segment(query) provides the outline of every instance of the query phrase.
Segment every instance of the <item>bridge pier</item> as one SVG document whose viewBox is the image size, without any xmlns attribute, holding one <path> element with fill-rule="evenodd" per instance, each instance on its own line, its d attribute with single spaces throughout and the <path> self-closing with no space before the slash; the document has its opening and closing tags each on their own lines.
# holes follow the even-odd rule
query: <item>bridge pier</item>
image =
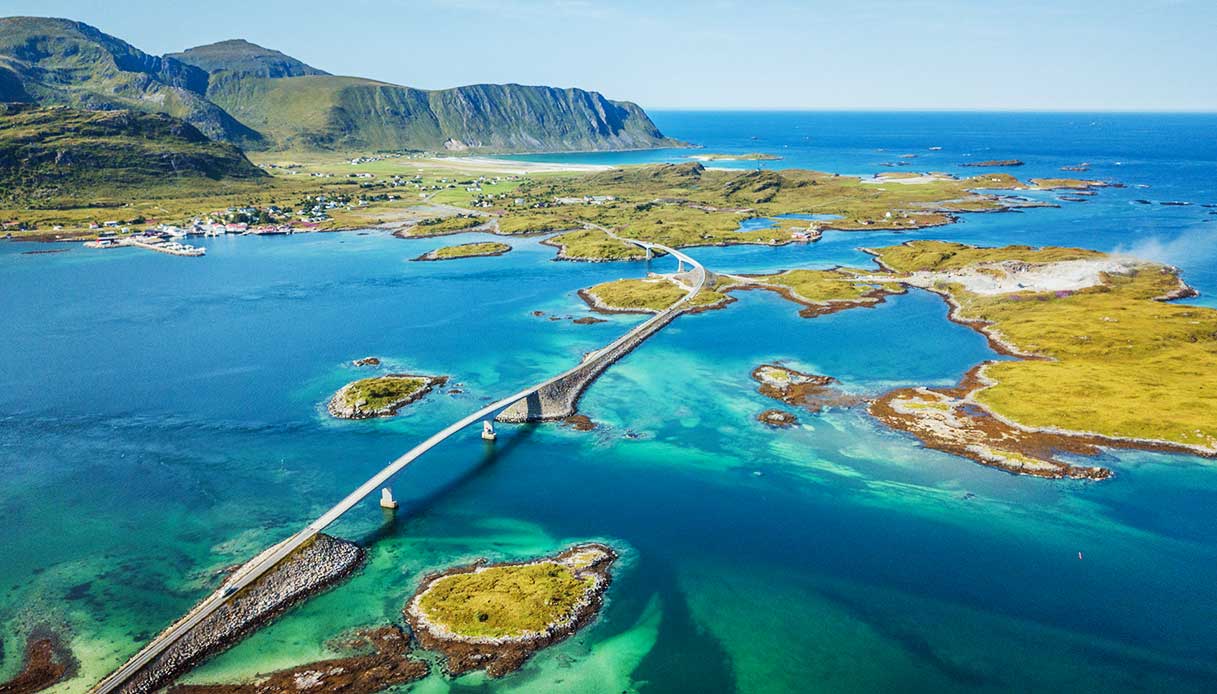
<svg viewBox="0 0 1217 694">
<path fill-rule="evenodd" d="M 398 502 L 393 497 L 390 488 L 384 487 L 381 491 L 380 506 L 385 509 L 394 510 L 398 508 Z"/>
</svg>

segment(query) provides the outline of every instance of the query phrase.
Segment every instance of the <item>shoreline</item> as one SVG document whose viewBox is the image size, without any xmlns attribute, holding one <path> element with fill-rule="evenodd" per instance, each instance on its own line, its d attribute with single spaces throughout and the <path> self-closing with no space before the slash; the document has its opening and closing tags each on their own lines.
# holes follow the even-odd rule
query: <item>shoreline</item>
<svg viewBox="0 0 1217 694">
<path fill-rule="evenodd" d="M 442 247 L 433 250 L 411 259 L 412 262 L 434 262 L 458 260 L 470 258 L 502 256 L 513 250 L 511 245 L 494 242 L 473 242 Z M 485 244 L 502 246 L 491 251 L 455 255 L 448 257 L 438 257 L 436 254 L 445 249 L 456 249 L 481 245 Z"/>
<path fill-rule="evenodd" d="M 1035 443 L 1036 439 L 1054 441 L 1062 448 L 1071 452 L 1073 447 L 1089 449 L 1082 455 L 1098 455 L 1102 447 L 1126 450 L 1140 450 L 1198 456 L 1204 458 L 1217 458 L 1217 449 L 1150 438 L 1107 435 L 1091 431 L 1068 429 L 1052 426 L 1034 426 L 1023 424 L 994 410 L 977 399 L 978 394 L 998 383 L 985 375 L 986 368 L 998 362 L 990 359 L 972 366 L 956 386 L 948 388 L 915 388 L 897 389 L 883 394 L 870 405 L 871 413 L 893 429 L 914 435 L 928 447 L 956 454 L 982 464 L 1016 474 L 1033 474 L 1020 469 L 1014 469 L 980 458 L 977 453 L 960 452 L 932 444 L 906 427 L 893 425 L 883 417 L 898 418 L 890 403 L 892 399 L 917 390 L 944 395 L 981 411 L 985 417 L 1031 439 L 1031 447 L 1047 448 L 1041 444 Z M 989 322 L 964 318 L 961 314 L 963 308 L 949 292 L 930 286 L 924 287 L 897 280 L 907 288 L 921 289 L 941 297 L 948 306 L 948 320 L 974 331 L 984 337 L 991 349 L 1001 355 L 1029 361 L 1052 361 L 1050 357 L 1020 349 L 997 332 Z M 1180 279 L 1179 288 L 1150 300 L 1167 303 L 1175 299 L 1197 295 L 1195 290 Z M 883 271 L 899 275 L 880 259 L 875 249 L 862 248 Z M 1098 478 L 1086 473 L 1088 479 L 1106 479 L 1114 474 L 1105 468 L 1081 468 L 1058 462 L 1076 470 L 1102 470 L 1106 473 Z M 1036 475 L 1041 476 L 1070 476 L 1066 475 Z M 910 245 L 907 241 L 899 245 Z M 877 407 L 881 414 L 873 411 Z"/>
<path fill-rule="evenodd" d="M 449 376 L 433 376 L 421 374 L 390 373 L 353 381 L 343 386 L 328 400 L 326 408 L 330 415 L 339 419 L 356 420 L 395 416 L 403 408 L 423 398 L 435 388 L 444 386 L 448 380 Z M 356 384 L 377 379 L 409 379 L 425 379 L 424 384 L 416 390 L 375 410 L 361 410 L 359 403 L 345 405 L 348 393 Z"/>
<path fill-rule="evenodd" d="M 485 669 L 488 677 L 497 678 L 517 670 L 537 651 L 569 638 L 592 622 L 598 616 L 604 601 L 604 595 L 612 581 L 610 568 L 619 559 L 619 554 L 607 544 L 593 542 L 577 544 L 555 555 L 529 560 L 491 564 L 485 559 L 426 575 L 403 609 L 404 617 L 414 632 L 415 639 L 423 649 L 443 655 L 445 672 L 452 677 L 477 669 Z M 436 583 L 450 577 L 476 573 L 493 568 L 517 568 L 548 564 L 561 564 L 571 569 L 577 579 L 591 579 L 591 584 L 563 618 L 540 631 L 528 631 L 516 636 L 468 636 L 455 633 L 428 617 L 420 604 L 423 598 Z M 600 554 L 585 564 L 579 564 L 580 556 L 595 552 Z"/>
</svg>

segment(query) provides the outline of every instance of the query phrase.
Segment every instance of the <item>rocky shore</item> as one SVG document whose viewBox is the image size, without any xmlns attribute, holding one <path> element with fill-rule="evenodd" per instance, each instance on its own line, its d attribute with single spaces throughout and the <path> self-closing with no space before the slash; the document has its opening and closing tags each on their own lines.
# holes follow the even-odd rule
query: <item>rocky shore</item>
<svg viewBox="0 0 1217 694">
<path fill-rule="evenodd" d="M 56 634 L 45 628 L 37 628 L 30 635 L 27 641 L 21 669 L 12 679 L 0 683 L 0 694 L 31 694 L 48 688 L 71 677 L 77 669 L 77 662 L 66 646 Z"/>
<path fill-rule="evenodd" d="M 1061 454 L 1094 456 L 1100 453 L 1098 442 L 1075 436 L 1024 430 L 1002 421 L 968 399 L 968 394 L 980 386 L 978 369 L 974 369 L 958 387 L 950 389 L 910 388 L 894 390 L 880 397 L 869 406 L 870 413 L 887 426 L 913 435 L 927 447 L 967 458 L 984 465 L 1017 474 L 1056 479 L 1062 478 L 1100 480 L 1111 478 L 1112 470 L 1097 466 L 1077 466 L 1060 459 Z"/>
<path fill-rule="evenodd" d="M 448 380 L 446 376 L 433 376 L 413 374 L 388 374 L 381 376 L 358 380 L 344 386 L 332 396 L 327 405 L 328 412 L 335 417 L 345 419 L 362 419 L 393 416 L 402 408 L 420 399 L 429 393 L 433 388 L 443 386 Z"/>
<path fill-rule="evenodd" d="M 394 625 L 358 631 L 352 638 L 333 645 L 342 650 L 357 651 L 354 655 L 314 662 L 260 676 L 253 681 L 227 684 L 198 684 L 176 685 L 168 690 L 169 694 L 293 694 L 301 692 L 312 694 L 371 694 L 419 680 L 429 674 L 430 669 L 427 662 L 409 656 L 409 641 L 400 628 Z"/>
<path fill-rule="evenodd" d="M 568 638 L 593 620 L 603 604 L 603 596 L 611 582 L 610 568 L 619 555 L 611 548 L 598 542 L 574 546 L 552 557 L 517 563 L 488 564 L 483 560 L 427 576 L 405 606 L 404 613 L 421 647 L 443 654 L 445 671 L 452 676 L 483 668 L 490 677 L 500 677 L 521 667 L 536 651 Z M 529 621 L 507 622 L 517 609 L 534 605 L 546 610 L 554 610 L 553 618 L 535 623 Z M 561 594 L 547 594 L 540 578 L 562 576 L 571 579 L 557 587 L 566 589 Z M 516 584 L 539 592 L 528 597 L 526 604 L 520 595 L 502 591 L 501 585 L 514 580 Z M 581 586 L 581 592 L 570 605 L 557 609 L 572 581 Z M 483 592 L 478 581 L 482 576 L 488 579 Z M 460 581 L 471 585 L 454 585 Z"/>
<path fill-rule="evenodd" d="M 768 409 L 757 415 L 757 421 L 772 427 L 779 428 L 785 428 L 796 425 L 798 422 L 797 416 L 784 410 L 772 409 Z"/>
<path fill-rule="evenodd" d="M 160 689 L 213 655 L 229 648 L 297 603 L 339 582 L 358 568 L 364 558 L 364 551 L 355 544 L 319 533 L 313 540 L 282 561 L 269 572 L 235 595 L 164 650 L 117 690 L 121 694 L 149 694 Z M 218 591 L 225 591 L 223 584 Z"/>
<path fill-rule="evenodd" d="M 751 373 L 752 378 L 760 384 L 758 390 L 761 394 L 793 406 L 804 408 L 816 414 L 825 408 L 840 407 L 852 407 L 865 401 L 863 397 L 842 392 L 836 386 L 838 381 L 833 377 L 801 372 L 778 364 L 771 363 L 758 366 Z M 768 410 L 762 417 L 770 413 L 783 413 L 779 410 Z"/>
</svg>

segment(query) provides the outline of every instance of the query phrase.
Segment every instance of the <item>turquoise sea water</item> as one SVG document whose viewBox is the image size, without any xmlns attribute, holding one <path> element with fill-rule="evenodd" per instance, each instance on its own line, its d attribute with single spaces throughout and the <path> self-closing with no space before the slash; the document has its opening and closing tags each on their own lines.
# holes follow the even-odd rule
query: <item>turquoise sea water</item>
<svg viewBox="0 0 1217 694">
<path fill-rule="evenodd" d="M 574 541 L 606 540 L 624 551 L 600 621 L 502 680 L 431 678 L 406 689 L 419 692 L 1210 691 L 1217 686 L 1217 519 L 1217 465 L 1198 458 L 1126 450 L 1102 456 L 1118 476 L 1101 484 L 1018 478 L 921 447 L 854 410 L 804 417 L 793 430 L 771 431 L 753 420 L 772 403 L 756 393 L 748 372 L 772 359 L 839 378 L 847 389 L 868 394 L 901 385 L 950 383 L 992 353 L 978 334 L 949 322 L 940 299 L 915 291 L 880 305 L 806 320 L 776 295 L 752 292 L 724 311 L 682 317 L 614 367 L 588 391 L 580 408 L 600 426 L 585 434 L 557 426 L 505 427 L 492 447 L 471 430 L 409 467 L 392 484 L 403 505 L 394 519 L 368 501 L 333 529 L 369 548 L 369 564 L 348 583 L 305 604 L 192 675 L 194 681 L 228 680 L 328 656 L 327 641 L 351 628 L 395 621 L 422 572 L 475 558 L 514 559 L 555 551 Z M 82 663 L 81 676 L 55 691 L 80 692 L 206 593 L 219 571 L 294 531 L 417 441 L 484 401 L 562 370 L 640 319 L 622 315 L 592 326 L 548 318 L 587 315 L 576 289 L 649 269 L 645 263 L 563 264 L 535 239 L 511 239 L 507 256 L 418 264 L 407 260 L 453 239 L 407 241 L 375 233 L 207 239 L 207 258 L 194 261 L 129 249 L 25 256 L 32 246 L 0 243 L 0 520 L 6 530 L 0 574 L 0 681 L 17 669 L 25 632 L 43 622 L 65 629 Z M 1059 175 L 1058 167 L 1090 161 L 1090 175 L 1129 184 L 1056 209 L 969 216 L 957 225 L 907 234 L 828 232 L 819 243 L 774 248 L 741 246 L 690 250 L 711 269 L 744 272 L 870 262 L 858 249 L 922 236 L 980 243 L 1064 244 L 1130 252 L 1179 265 L 1208 306 L 1217 294 L 1217 192 L 1217 116 L 659 113 L 664 132 L 724 153 L 768 151 L 785 157 L 764 166 L 801 166 L 869 175 L 905 152 L 919 154 L 906 169 L 955 171 L 970 158 L 1020 158 L 1020 177 Z M 323 402 L 338 386 L 364 373 L 348 362 L 367 355 L 384 357 L 387 368 L 449 375 L 463 394 L 435 393 L 393 420 L 338 422 L 324 414 Z M 591 162 L 679 161 L 688 150 L 557 157 Z"/>
</svg>

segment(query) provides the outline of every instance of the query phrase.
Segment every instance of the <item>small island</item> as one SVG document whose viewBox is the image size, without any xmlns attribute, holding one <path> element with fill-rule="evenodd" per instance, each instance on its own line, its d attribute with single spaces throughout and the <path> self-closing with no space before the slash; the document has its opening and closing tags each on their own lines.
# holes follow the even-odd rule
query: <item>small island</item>
<svg viewBox="0 0 1217 694">
<path fill-rule="evenodd" d="M 742 154 L 724 154 L 720 153 L 689 155 L 689 159 L 706 162 L 719 161 L 774 161 L 781 160 L 782 157 L 768 153 L 753 152 Z"/>
<path fill-rule="evenodd" d="M 1023 161 L 1016 159 L 1003 159 L 999 160 L 987 160 L 976 162 L 968 162 L 960 165 L 964 167 L 1016 167 L 1025 165 Z"/>
<path fill-rule="evenodd" d="M 685 297 L 691 288 L 683 283 L 677 276 L 651 273 L 644 279 L 621 279 L 603 283 L 578 291 L 579 295 L 593 310 L 604 313 L 658 313 L 670 307 Z M 707 310 L 725 305 L 732 300 L 723 293 L 730 282 L 721 278 L 714 280 L 714 286 L 706 286 L 688 303 L 692 310 Z"/>
<path fill-rule="evenodd" d="M 761 394 L 790 405 L 804 408 L 816 414 L 827 407 L 848 407 L 858 404 L 864 400 L 860 397 L 841 392 L 836 386 L 837 380 L 829 376 L 805 373 L 777 364 L 763 364 L 753 369 L 751 377 L 761 385 L 758 389 Z M 778 410 L 768 410 L 761 417 L 774 413 L 785 414 Z"/>
<path fill-rule="evenodd" d="M 443 247 L 428 252 L 412 260 L 419 261 L 437 261 L 476 257 L 486 257 L 503 255 L 512 250 L 510 245 L 497 242 L 476 242 Z"/>
<path fill-rule="evenodd" d="M 783 410 L 773 409 L 768 409 L 757 415 L 757 421 L 775 428 L 786 428 L 795 425 L 798 421 L 796 415 Z"/>
<path fill-rule="evenodd" d="M 328 403 L 327 409 L 332 416 L 344 419 L 360 419 L 393 416 L 403 407 L 420 399 L 435 387 L 445 385 L 448 377 L 407 374 L 388 374 L 355 381 L 344 386 L 335 393 Z"/>
<path fill-rule="evenodd" d="M 601 607 L 604 593 L 611 582 L 610 568 L 619 555 L 611 548 L 598 542 L 575 545 L 554 556 L 520 563 L 487 564 L 484 560 L 428 576 L 407 603 L 403 612 L 422 648 L 443 654 L 447 673 L 454 676 L 476 669 L 484 669 L 490 677 L 500 677 L 519 668 L 534 652 L 565 639 L 592 621 Z"/>
<path fill-rule="evenodd" d="M 1102 181 L 1071 178 L 1031 178 L 1030 183 L 1038 189 L 1047 190 L 1057 190 L 1061 189 L 1076 190 L 1087 190 L 1093 188 L 1106 187 L 1111 185 Z"/>
</svg>

